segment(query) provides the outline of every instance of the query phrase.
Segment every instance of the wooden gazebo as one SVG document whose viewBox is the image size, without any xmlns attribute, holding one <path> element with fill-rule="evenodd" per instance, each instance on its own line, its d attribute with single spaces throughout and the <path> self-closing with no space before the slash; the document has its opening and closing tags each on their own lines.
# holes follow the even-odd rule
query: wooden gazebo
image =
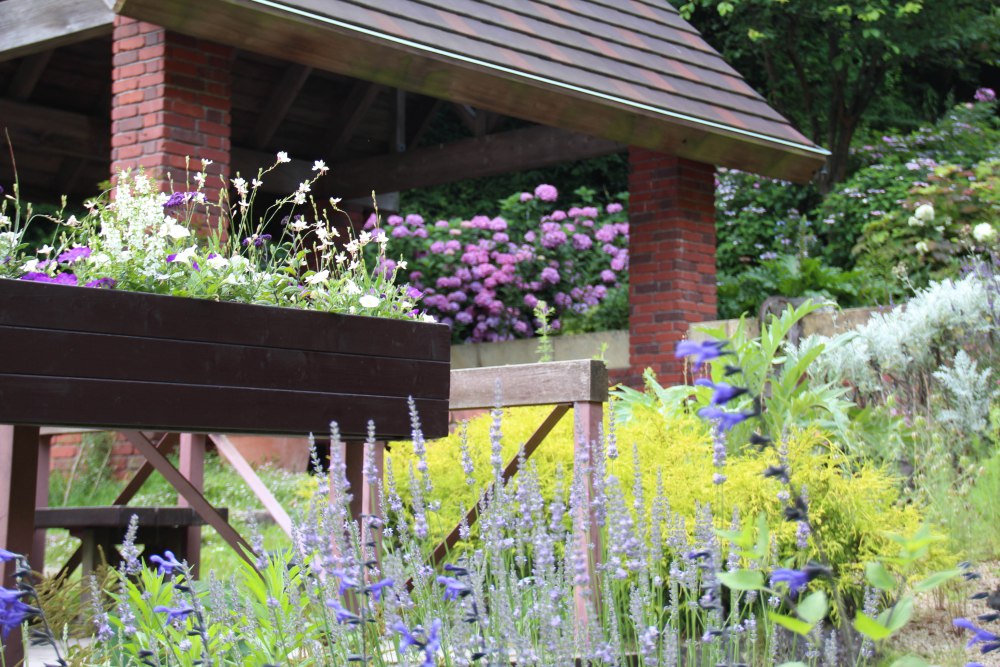
<svg viewBox="0 0 1000 667">
<path fill-rule="evenodd" d="M 93 195 L 97 184 L 122 168 L 138 165 L 182 179 L 185 156 L 214 160 L 210 174 L 254 173 L 283 149 L 295 159 L 265 186 L 286 194 L 308 175 L 314 160 L 322 159 L 332 168 L 323 195 L 347 198 L 408 189 L 627 150 L 631 167 L 630 372 L 624 380 L 636 382 L 646 366 L 669 379 L 679 371 L 670 351 L 690 323 L 715 317 L 713 170 L 717 164 L 801 182 L 810 178 L 827 155 L 770 108 L 665 0 L 393 0 L 0 0 L 0 126 L 9 128 L 26 196 Z M 456 119 L 467 127 L 468 137 L 446 144 L 428 144 L 426 129 Z M 0 184 L 12 180 L 10 161 L 0 159 Z"/>
</svg>

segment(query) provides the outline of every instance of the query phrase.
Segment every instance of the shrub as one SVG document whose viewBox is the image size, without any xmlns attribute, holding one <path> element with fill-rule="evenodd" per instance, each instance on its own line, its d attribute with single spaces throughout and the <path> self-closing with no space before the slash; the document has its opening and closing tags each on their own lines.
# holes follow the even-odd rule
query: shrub
<svg viewBox="0 0 1000 667">
<path fill-rule="evenodd" d="M 593 190 L 577 189 L 578 204 L 564 210 L 556 207 L 558 193 L 552 185 L 539 185 L 533 193 L 514 194 L 501 203 L 500 217 L 478 216 L 465 220 L 428 222 L 418 214 L 388 216 L 384 230 L 389 236 L 388 255 L 406 257 L 409 282 L 423 294 L 422 306 L 440 321 L 451 326 L 455 342 L 476 342 L 531 337 L 538 325 L 532 312 L 539 301 L 545 301 L 553 310 L 552 328 L 560 330 L 564 314 L 582 315 L 603 302 L 609 293 L 627 286 L 628 248 L 628 223 L 623 205 L 616 201 L 599 208 Z M 622 315 L 622 308 L 606 311 L 601 323 L 623 329 L 626 323 L 609 321 L 608 314 Z M 398 269 L 391 259 L 385 266 L 389 271 Z M 374 217 L 367 222 L 368 229 L 378 224 Z"/>
<path fill-rule="evenodd" d="M 796 552 L 796 525 L 781 521 L 783 505 L 778 482 L 761 478 L 761 470 L 779 462 L 776 451 L 760 453 L 748 447 L 726 461 L 724 485 L 714 484 L 712 436 L 705 422 L 684 412 L 668 417 L 641 406 L 616 431 L 615 439 L 608 442 L 606 470 L 622 493 L 624 506 L 632 507 L 640 488 L 646 506 L 657 496 L 659 484 L 672 518 L 664 517 L 663 531 L 682 524 L 691 536 L 700 508 L 708 505 L 715 524 L 728 526 L 733 515 L 751 519 L 763 511 L 775 536 L 779 560 L 794 556 L 800 564 L 819 555 L 816 551 Z M 884 531 L 910 533 L 922 521 L 917 507 L 900 505 L 898 480 L 884 469 L 872 464 L 853 465 L 836 445 L 818 431 L 812 429 L 792 432 L 788 440 L 788 459 L 796 472 L 792 484 L 807 491 L 826 554 L 840 574 L 843 591 L 859 597 L 862 566 L 891 544 Z M 434 480 L 433 491 L 422 499 L 428 506 L 429 542 L 439 543 L 458 523 L 492 479 L 490 436 L 494 423 L 488 414 L 469 421 L 465 437 L 462 429 L 447 438 L 427 443 L 426 457 L 429 477 Z M 573 463 L 572 423 L 566 417 L 530 458 L 546 502 L 567 491 Z M 505 462 L 517 455 L 518 449 L 547 414 L 549 408 L 519 408 L 502 411 L 502 455 Z M 410 442 L 392 444 L 391 467 L 406 505 L 412 503 L 412 485 L 404 482 L 419 462 Z M 469 477 L 463 470 L 466 450 L 474 473 Z M 606 413 L 605 424 L 613 417 Z"/>
</svg>

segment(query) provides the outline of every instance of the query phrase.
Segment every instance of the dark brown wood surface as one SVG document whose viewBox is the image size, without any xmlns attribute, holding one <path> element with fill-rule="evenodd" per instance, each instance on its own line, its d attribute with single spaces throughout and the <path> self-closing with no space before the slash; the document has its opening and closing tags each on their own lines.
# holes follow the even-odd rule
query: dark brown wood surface
<svg viewBox="0 0 1000 667">
<path fill-rule="evenodd" d="M 146 528 L 155 527 L 205 526 L 206 522 L 192 507 L 142 507 L 120 506 L 94 506 L 92 507 L 43 507 L 35 509 L 35 527 L 40 528 L 78 528 L 119 527 L 123 529 L 127 528 L 132 515 L 138 515 L 139 525 Z M 224 518 L 228 517 L 228 510 L 224 508 L 215 508 Z"/>
<path fill-rule="evenodd" d="M 374 421 L 380 438 L 403 438 L 411 433 L 406 397 L 413 396 L 429 438 L 447 434 L 450 340 L 446 326 L 142 294 L 0 280 L 0 343 L 9 353 L 0 365 L 0 423 L 196 432 L 284 434 L 328 433 L 330 421 L 337 421 L 344 436 L 365 436 L 369 419 Z"/>
</svg>

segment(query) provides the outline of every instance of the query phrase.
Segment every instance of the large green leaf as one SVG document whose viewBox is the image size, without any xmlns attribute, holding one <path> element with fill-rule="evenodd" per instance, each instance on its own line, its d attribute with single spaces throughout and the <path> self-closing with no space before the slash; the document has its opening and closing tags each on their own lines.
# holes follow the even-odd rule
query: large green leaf
<svg viewBox="0 0 1000 667">
<path fill-rule="evenodd" d="M 883 625 L 878 621 L 869 617 L 862 613 L 858 612 L 854 622 L 854 628 L 861 634 L 874 641 L 879 641 L 888 637 L 892 634 L 891 630 Z"/>
<path fill-rule="evenodd" d="M 913 615 L 914 607 L 914 599 L 912 595 L 906 595 L 890 608 L 883 611 L 878 618 L 879 622 L 888 629 L 890 633 L 894 633 L 903 628 Z"/>
<path fill-rule="evenodd" d="M 890 667 L 929 667 L 929 663 L 920 657 L 909 655 L 900 658 L 891 663 Z"/>
<path fill-rule="evenodd" d="M 807 636 L 811 631 L 814 626 L 799 619 L 775 613 L 776 612 L 769 612 L 768 617 L 775 623 L 793 632 L 802 636 Z"/>
<path fill-rule="evenodd" d="M 870 562 L 865 565 L 865 572 L 867 581 L 874 587 L 884 591 L 890 591 L 895 589 L 897 584 L 896 580 L 880 562 Z"/>
<path fill-rule="evenodd" d="M 743 569 L 721 573 L 717 577 L 724 585 L 733 590 L 762 590 L 764 587 L 764 577 L 762 572 L 753 570 Z"/>
<path fill-rule="evenodd" d="M 952 579 L 962 574 L 963 570 L 955 569 L 954 570 L 942 571 L 935 573 L 915 584 L 913 588 L 914 592 L 923 592 L 931 590 Z"/>
<path fill-rule="evenodd" d="M 804 621 L 814 626 L 826 616 L 828 609 L 828 600 L 826 594 L 822 591 L 816 591 L 801 600 L 795 607 L 796 614 Z"/>
</svg>

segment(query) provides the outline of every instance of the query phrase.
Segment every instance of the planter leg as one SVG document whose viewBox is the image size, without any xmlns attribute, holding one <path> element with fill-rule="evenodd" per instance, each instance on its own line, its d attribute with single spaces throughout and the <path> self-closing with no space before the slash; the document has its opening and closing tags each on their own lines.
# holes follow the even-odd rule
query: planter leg
<svg viewBox="0 0 1000 667">
<path fill-rule="evenodd" d="M 0 546 L 15 553 L 28 554 L 33 547 L 38 462 L 39 430 L 37 426 L 22 426 L 0 425 Z M 14 667 L 24 659 L 24 652 L 20 630 L 10 632 L 4 647 L 4 665 Z M 2 571 L 2 586 L 13 588 L 14 563 L 6 563 Z"/>
<path fill-rule="evenodd" d="M 204 461 L 206 445 L 206 436 L 202 434 L 191 434 L 185 433 L 180 435 L 179 462 L 179 471 L 199 493 L 204 491 Z M 194 577 L 199 577 L 200 571 L 201 525 L 187 527 L 187 535 L 185 556 L 190 566 Z M 182 507 L 191 507 L 190 503 L 179 493 L 178 505 Z"/>
<path fill-rule="evenodd" d="M 366 443 L 362 441 L 351 441 L 344 445 L 344 459 L 346 464 L 347 478 L 350 484 L 352 497 L 350 507 L 352 519 L 358 522 L 361 533 L 362 543 L 366 544 L 374 538 L 377 557 L 380 552 L 381 542 L 381 532 L 377 531 L 370 537 L 365 515 L 381 518 L 379 502 L 379 485 L 367 483 L 363 472 Z M 384 459 L 385 443 L 376 441 L 374 445 L 373 458 L 378 480 L 381 480 L 384 467 Z"/>
<path fill-rule="evenodd" d="M 40 435 L 38 442 L 38 451 L 36 493 L 35 507 L 47 507 L 49 503 L 49 483 L 50 465 L 51 435 Z M 44 573 L 46 529 L 35 529 L 33 543 L 29 556 L 33 569 L 40 573 Z"/>
</svg>

